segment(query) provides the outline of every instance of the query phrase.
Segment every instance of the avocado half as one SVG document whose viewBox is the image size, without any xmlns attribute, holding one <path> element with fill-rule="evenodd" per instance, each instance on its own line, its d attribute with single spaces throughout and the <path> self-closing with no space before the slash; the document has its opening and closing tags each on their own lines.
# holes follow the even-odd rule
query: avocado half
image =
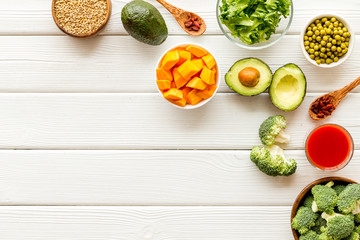
<svg viewBox="0 0 360 240">
<path fill-rule="evenodd" d="M 229 88 L 235 91 L 241 95 L 248 96 L 253 96 L 259 94 L 263 92 L 270 86 L 272 79 L 272 73 L 268 65 L 259 59 L 255 58 L 246 58 L 238 61 L 234 63 L 225 76 L 225 81 Z M 255 68 L 261 74 L 256 85 L 252 87 L 246 86 L 239 81 L 239 73 L 246 68 Z"/>
<path fill-rule="evenodd" d="M 296 64 L 290 63 L 276 70 L 273 76 L 273 80 L 269 92 L 272 103 L 278 108 L 284 111 L 290 111 L 294 110 L 299 107 L 303 100 L 306 94 L 306 90 L 307 84 L 305 76 L 300 68 Z"/>
<path fill-rule="evenodd" d="M 165 41 L 168 35 L 168 30 L 165 21 L 160 13 L 154 6 L 147 2 L 140 0 L 133 0 L 125 5 L 122 10 L 121 17 L 122 22 L 125 29 L 131 36 L 141 42 L 151 45 L 159 45 Z"/>
</svg>

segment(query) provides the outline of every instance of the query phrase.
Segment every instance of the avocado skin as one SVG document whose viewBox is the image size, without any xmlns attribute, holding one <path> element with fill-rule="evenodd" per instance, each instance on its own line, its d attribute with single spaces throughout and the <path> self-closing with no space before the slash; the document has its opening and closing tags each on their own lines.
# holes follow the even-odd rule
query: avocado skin
<svg viewBox="0 0 360 240">
<path fill-rule="evenodd" d="M 122 22 L 125 29 L 131 36 L 141 42 L 151 45 L 159 45 L 165 41 L 168 35 L 168 30 L 165 22 L 162 16 L 158 10 L 151 4 L 141 0 L 135 0 L 128 3 L 123 7 L 121 17 Z"/>
<path fill-rule="evenodd" d="M 282 66 L 275 71 L 273 76 L 276 76 L 276 75 L 278 71 L 283 71 L 281 70 L 288 67 L 293 68 L 294 68 L 300 71 L 302 79 L 298 79 L 298 80 L 303 82 L 304 86 L 304 91 L 301 93 L 303 94 L 301 98 L 294 107 L 285 109 L 279 107 L 273 95 L 274 95 L 273 90 L 271 85 L 269 89 L 269 94 L 272 102 L 274 106 L 286 112 L 293 111 L 297 109 L 301 104 L 305 98 L 307 89 L 307 82 L 306 77 L 304 73 L 300 67 L 294 63 L 289 63 L 287 64 Z M 277 82 L 278 78 L 274 77 L 272 83 Z"/>
</svg>

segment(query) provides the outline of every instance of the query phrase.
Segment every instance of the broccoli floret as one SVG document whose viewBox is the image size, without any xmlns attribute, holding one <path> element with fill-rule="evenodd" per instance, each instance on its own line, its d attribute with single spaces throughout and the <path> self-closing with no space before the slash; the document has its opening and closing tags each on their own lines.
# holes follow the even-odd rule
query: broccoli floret
<svg viewBox="0 0 360 240">
<path fill-rule="evenodd" d="M 320 211 L 324 211 L 329 214 L 333 212 L 335 205 L 336 207 L 337 198 L 338 198 L 336 193 L 335 190 L 330 187 L 331 184 L 327 185 L 315 185 L 311 190 L 312 193 L 314 197 L 314 201 L 312 206 L 312 210 L 315 212 Z"/>
<path fill-rule="evenodd" d="M 318 237 L 318 239 L 316 240 L 335 240 L 335 239 L 329 236 L 325 233 L 321 233 Z"/>
<path fill-rule="evenodd" d="M 350 214 L 351 215 L 344 215 L 336 213 L 329 215 L 324 212 L 321 216 L 322 218 L 326 219 L 327 223 L 327 227 L 323 230 L 327 235 L 336 239 L 342 239 L 347 237 L 353 232 L 355 227 L 354 220 L 354 216 Z"/>
<path fill-rule="evenodd" d="M 312 227 L 312 230 L 316 232 L 317 234 L 321 234 L 322 233 L 321 229 L 325 227 L 326 227 L 327 223 L 327 221 L 321 217 L 318 217 L 316 221 L 315 220 L 315 225 L 316 226 Z"/>
<path fill-rule="evenodd" d="M 346 187 L 339 195 L 337 204 L 339 211 L 345 214 L 351 213 L 356 214 L 360 213 L 360 184 L 350 184 L 346 186 Z"/>
<path fill-rule="evenodd" d="M 313 204 L 314 199 L 313 195 L 310 195 L 306 197 L 303 204 L 306 208 L 307 207 L 311 208 L 312 206 L 312 202 Z"/>
<path fill-rule="evenodd" d="M 318 240 L 318 236 L 317 233 L 311 230 L 309 230 L 309 231 L 305 233 L 306 234 L 300 236 L 299 240 Z"/>
<path fill-rule="evenodd" d="M 263 144 L 268 146 L 272 145 L 276 142 L 281 143 L 288 143 L 290 139 L 290 136 L 283 131 L 286 127 L 286 120 L 284 116 L 280 115 L 276 115 L 268 118 L 262 123 L 259 129 L 259 135 L 260 139 Z"/>
<path fill-rule="evenodd" d="M 302 235 L 309 231 L 314 225 L 315 227 L 315 223 L 316 219 L 320 216 L 318 214 L 313 212 L 310 208 L 302 206 L 298 209 L 298 210 L 295 216 L 292 221 L 292 226 L 294 230 L 296 230 Z"/>
<path fill-rule="evenodd" d="M 349 236 L 342 240 L 360 240 L 360 235 L 356 232 L 352 232 Z"/>
<path fill-rule="evenodd" d="M 354 230 L 356 232 L 359 234 L 360 234 L 360 225 L 358 226 L 356 226 Z"/>
<path fill-rule="evenodd" d="M 355 222 L 359 224 L 360 224 L 360 213 L 359 213 L 355 215 Z"/>
<path fill-rule="evenodd" d="M 291 159 L 287 160 L 284 154 L 283 149 L 276 145 L 275 145 L 265 147 L 261 146 L 255 146 L 252 150 L 250 154 L 250 158 L 256 165 L 261 171 L 268 175 L 273 176 L 288 176 L 294 174 L 297 168 L 297 164 L 295 160 Z"/>
<path fill-rule="evenodd" d="M 338 195 L 347 187 L 344 185 L 335 185 L 333 188 L 337 194 Z"/>
</svg>

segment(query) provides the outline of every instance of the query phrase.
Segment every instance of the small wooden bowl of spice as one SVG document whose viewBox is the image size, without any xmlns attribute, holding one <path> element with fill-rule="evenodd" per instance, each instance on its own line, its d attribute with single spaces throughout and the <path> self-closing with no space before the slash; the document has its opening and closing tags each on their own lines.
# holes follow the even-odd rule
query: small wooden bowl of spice
<svg viewBox="0 0 360 240">
<path fill-rule="evenodd" d="M 71 36 L 81 38 L 88 38 L 96 35 L 99 31 L 103 29 L 109 19 L 111 10 L 111 0 L 53 0 L 52 5 L 52 15 L 55 22 L 58 27 L 65 33 Z"/>
</svg>

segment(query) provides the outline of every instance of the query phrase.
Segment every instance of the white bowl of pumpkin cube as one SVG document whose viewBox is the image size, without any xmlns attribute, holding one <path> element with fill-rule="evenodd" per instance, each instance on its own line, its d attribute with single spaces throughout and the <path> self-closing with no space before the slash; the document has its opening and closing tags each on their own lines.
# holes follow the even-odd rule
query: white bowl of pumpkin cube
<svg viewBox="0 0 360 240">
<path fill-rule="evenodd" d="M 185 109 L 193 109 L 203 106 L 213 98 L 219 86 L 219 69 L 216 61 L 213 55 L 205 48 L 196 44 L 183 44 L 172 48 L 171 48 L 162 56 L 158 62 L 156 70 L 156 83 L 159 92 L 168 103 L 178 108 Z"/>
</svg>

